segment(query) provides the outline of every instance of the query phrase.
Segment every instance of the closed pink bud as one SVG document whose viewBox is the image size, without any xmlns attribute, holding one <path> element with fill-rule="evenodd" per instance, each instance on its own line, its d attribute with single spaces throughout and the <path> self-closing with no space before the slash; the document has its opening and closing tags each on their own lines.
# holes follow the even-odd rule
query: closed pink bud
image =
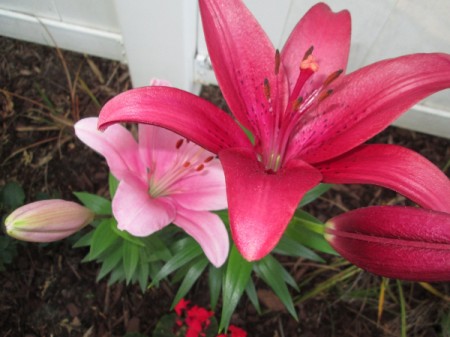
<svg viewBox="0 0 450 337">
<path fill-rule="evenodd" d="M 450 281 L 450 214 L 412 207 L 388 206 L 377 206 L 354 210 L 340 215 L 328 221 L 325 231 L 325 237 L 336 251 L 352 263 L 372 273 L 387 277 L 416 281 Z"/>
<path fill-rule="evenodd" d="M 17 239 L 32 242 L 50 242 L 59 240 L 65 238 L 78 231 L 92 221 L 94 217 L 94 213 L 87 208 L 73 202 L 58 199 L 33 202 L 23 206 L 12 212 L 5 220 L 5 225 L 7 234 Z"/>
</svg>

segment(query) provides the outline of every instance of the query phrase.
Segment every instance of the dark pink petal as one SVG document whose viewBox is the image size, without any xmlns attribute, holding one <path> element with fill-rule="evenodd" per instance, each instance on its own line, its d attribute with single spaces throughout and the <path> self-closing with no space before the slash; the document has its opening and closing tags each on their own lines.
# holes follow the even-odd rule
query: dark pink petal
<svg viewBox="0 0 450 337">
<path fill-rule="evenodd" d="M 129 90 L 111 99 L 103 108 L 100 113 L 98 127 L 103 129 L 114 123 L 123 122 L 132 122 L 157 125 L 171 130 L 189 139 L 212 152 L 217 153 L 222 149 L 232 147 L 252 147 L 246 135 L 230 116 L 212 104 L 194 95 L 175 88 L 151 86 Z"/>
<path fill-rule="evenodd" d="M 278 242 L 282 235 L 301 199 L 306 192 L 320 182 L 322 176 L 316 169 L 299 160 L 293 160 L 285 167 L 275 173 L 268 173 L 256 159 L 254 153 L 245 149 L 228 149 L 220 152 L 219 157 L 224 168 L 227 190 L 230 224 L 234 241 L 241 254 L 249 261 L 261 259 L 271 251 Z"/>
<path fill-rule="evenodd" d="M 345 184 L 373 184 L 389 188 L 398 192 L 425 208 L 450 213 L 450 181 L 442 171 L 429 161 L 417 153 L 401 146 L 391 145 L 375 144 L 373 145 L 363 145 L 335 159 L 316 165 L 323 175 L 323 181 L 328 183 Z"/>
<path fill-rule="evenodd" d="M 330 220 L 326 225 L 325 236 L 335 250 L 345 258 L 356 265 L 370 272 L 387 277 L 416 281 L 450 281 L 450 214 L 409 207 L 381 206 L 358 209 L 342 214 Z"/>
<path fill-rule="evenodd" d="M 345 10 L 337 13 L 332 12 L 330 8 L 324 3 L 318 3 L 310 9 L 298 23 L 292 32 L 285 45 L 282 51 L 282 61 L 288 77 L 291 92 L 299 75 L 299 67 L 306 51 L 312 46 L 314 46 L 313 55 L 319 65 L 319 69 L 310 79 L 305 85 L 304 90 L 308 93 L 317 88 L 321 85 L 327 76 L 336 71 L 346 69 L 350 45 L 351 31 L 351 18 L 349 12 Z"/>
<path fill-rule="evenodd" d="M 258 127 L 267 115 L 268 106 L 262 106 L 267 100 L 264 91 L 264 82 L 266 78 L 271 88 L 271 96 L 273 100 L 273 105 L 277 105 L 282 111 L 287 99 L 287 83 L 282 66 L 277 77 L 275 73 L 275 50 L 271 42 L 262 28 L 241 0 L 199 0 L 200 8 L 205 37 L 215 74 L 224 96 L 234 115 L 245 127 L 254 133 L 262 128 Z M 265 136 L 256 135 L 260 138 Z"/>
<path fill-rule="evenodd" d="M 333 158 L 354 148 L 384 129 L 393 121 L 412 106 L 424 98 L 436 92 L 450 87 L 450 55 L 444 54 L 415 54 L 378 62 L 354 72 L 339 80 L 330 97 L 326 99 L 314 110 L 308 113 L 303 121 L 304 126 L 292 141 L 291 156 L 297 155 L 307 162 L 318 162 Z"/>
</svg>

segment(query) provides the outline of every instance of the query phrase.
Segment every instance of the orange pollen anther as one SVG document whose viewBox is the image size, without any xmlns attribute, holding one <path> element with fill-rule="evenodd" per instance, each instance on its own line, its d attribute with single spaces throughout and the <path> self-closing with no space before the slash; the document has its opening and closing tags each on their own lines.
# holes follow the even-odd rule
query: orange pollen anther
<svg viewBox="0 0 450 337">
<path fill-rule="evenodd" d="M 186 161 L 183 165 L 183 167 L 187 168 L 188 167 L 192 164 L 188 161 Z"/>
<path fill-rule="evenodd" d="M 200 171 L 203 170 L 204 166 L 205 168 L 204 164 L 200 164 L 196 169 L 196 171 Z"/>
<path fill-rule="evenodd" d="M 211 156 L 207 157 L 204 161 L 204 163 L 207 163 L 213 160 L 214 158 L 214 156 Z"/>
<path fill-rule="evenodd" d="M 309 69 L 313 71 L 313 72 L 317 72 L 319 68 L 319 66 L 314 57 L 312 54 L 310 54 L 304 59 L 302 61 L 300 65 L 300 69 L 304 69 L 302 70 Z"/>
</svg>

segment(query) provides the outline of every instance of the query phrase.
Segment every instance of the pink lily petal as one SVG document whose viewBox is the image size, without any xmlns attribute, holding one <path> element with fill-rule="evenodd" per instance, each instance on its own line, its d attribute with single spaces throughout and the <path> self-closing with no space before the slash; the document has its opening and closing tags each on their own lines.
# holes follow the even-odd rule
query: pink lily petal
<svg viewBox="0 0 450 337">
<path fill-rule="evenodd" d="M 313 55 L 319 66 L 319 70 L 310 79 L 303 88 L 303 92 L 310 93 L 321 85 L 327 76 L 336 71 L 341 70 L 345 71 L 347 63 L 350 46 L 351 28 L 351 20 L 349 12 L 345 10 L 337 13 L 332 12 L 328 5 L 322 3 L 318 3 L 309 10 L 298 23 L 292 32 L 285 45 L 281 53 L 282 61 L 288 77 L 291 92 L 299 75 L 299 67 L 306 51 L 312 46 L 314 46 Z"/>
<path fill-rule="evenodd" d="M 192 94 L 173 88 L 161 86 L 150 86 L 129 90 L 111 99 L 103 108 L 100 113 L 98 127 L 103 129 L 114 123 L 123 122 L 132 122 L 157 125 L 171 130 L 189 139 L 210 151 L 216 153 L 222 149 L 230 147 L 252 147 L 250 142 L 242 130 L 231 117 L 212 104 Z"/>
<path fill-rule="evenodd" d="M 382 276 L 417 281 L 450 281 L 450 214 L 409 207 L 378 206 L 354 210 L 340 215 L 332 219 L 326 224 L 325 235 L 327 239 L 337 252 L 354 264 L 368 271 Z"/>
<path fill-rule="evenodd" d="M 125 230 L 135 236 L 147 236 L 161 229 L 169 224 L 175 219 L 176 213 L 176 209 L 172 202 L 167 198 L 153 198 L 148 194 L 147 187 L 143 182 L 136 178 L 128 177 L 120 182 L 112 203 L 112 207 L 114 216 L 118 222 L 118 229 Z"/>
<path fill-rule="evenodd" d="M 297 154 L 291 153 L 293 157 L 297 155 L 311 164 L 333 158 L 350 150 L 373 136 L 387 127 L 390 123 L 416 103 L 435 92 L 450 87 L 450 55 L 437 54 L 417 54 L 404 56 L 375 63 L 352 73 L 340 79 L 332 94 L 315 109 L 305 116 L 304 126 L 292 141 Z"/>
<path fill-rule="evenodd" d="M 206 255 L 213 265 L 219 267 L 224 263 L 227 258 L 229 249 L 229 238 L 225 226 L 220 217 L 215 214 L 208 212 L 201 212 L 185 209 L 180 207 L 178 210 L 177 215 L 174 221 L 174 224 L 182 228 L 199 243 Z"/>
<path fill-rule="evenodd" d="M 227 202 L 225 184 L 225 179 L 222 167 L 219 161 L 216 158 L 212 163 L 207 166 L 201 173 L 189 176 L 179 181 L 173 188 L 175 192 L 170 196 L 179 204 L 185 208 L 198 211 L 215 210 L 227 209 Z"/>
<path fill-rule="evenodd" d="M 263 167 L 254 157 L 254 153 L 245 149 L 230 149 L 222 151 L 219 155 L 224 169 L 226 179 L 229 208 L 230 224 L 234 241 L 241 254 L 249 261 L 260 259 L 270 252 L 278 242 L 281 237 L 301 199 L 306 192 L 320 182 L 321 174 L 314 168 L 299 160 L 290 162 L 288 166 L 274 174 L 266 172 Z"/>
<path fill-rule="evenodd" d="M 182 136 L 163 128 L 152 125 L 139 124 L 139 130 L 138 134 L 139 140 L 139 147 L 140 157 L 150 171 L 155 180 L 159 180 L 159 178 L 167 172 L 170 168 L 176 164 L 176 159 L 178 151 L 177 145 L 180 142 L 186 142 Z"/>
<path fill-rule="evenodd" d="M 275 58 L 275 50 L 267 35 L 243 2 L 239 0 L 199 0 L 200 9 L 207 46 L 216 77 L 226 100 L 235 117 L 248 129 L 254 133 L 259 130 L 264 130 L 259 125 L 263 122 L 264 114 L 260 110 L 268 110 L 269 106 L 261 107 L 267 99 L 263 84 L 266 79 L 271 86 L 271 97 L 277 101 L 272 104 L 282 110 L 288 99 L 288 91 L 287 82 L 283 68 L 278 65 L 279 75 L 275 74 L 276 63 Z M 258 135 L 259 138 L 264 138 L 264 135 Z"/>
<path fill-rule="evenodd" d="M 375 184 L 395 190 L 423 207 L 439 211 L 450 213 L 450 181 L 442 171 L 429 161 L 417 153 L 403 147 L 394 145 L 375 144 L 373 145 L 363 145 L 335 159 L 320 164 L 315 167 L 322 172 L 324 182 L 342 184 Z"/>
<path fill-rule="evenodd" d="M 129 172 L 139 173 L 143 171 L 143 167 L 141 162 L 137 155 L 138 146 L 131 133 L 126 129 L 119 125 L 115 125 L 104 132 L 98 131 L 97 126 L 98 118 L 85 118 L 77 122 L 74 126 L 75 132 L 78 138 L 84 143 L 99 153 L 104 156 L 113 175 L 120 180 Z"/>
</svg>

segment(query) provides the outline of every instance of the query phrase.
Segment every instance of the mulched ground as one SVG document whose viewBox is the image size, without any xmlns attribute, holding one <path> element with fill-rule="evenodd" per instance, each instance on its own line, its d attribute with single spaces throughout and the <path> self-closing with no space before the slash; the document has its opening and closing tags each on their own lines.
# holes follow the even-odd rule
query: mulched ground
<svg viewBox="0 0 450 337">
<path fill-rule="evenodd" d="M 71 126 L 79 117 L 98 115 L 99 106 L 118 93 L 131 87 L 126 66 L 117 63 L 66 52 L 61 56 L 53 49 L 0 37 L 0 187 L 11 180 L 20 183 L 26 192 L 26 202 L 33 201 L 41 195 L 73 199 L 72 191 L 85 191 L 106 195 L 107 167 L 103 160 L 74 138 Z M 176 286 L 165 283 L 158 289 L 150 289 L 144 294 L 135 286 L 114 285 L 108 288 L 105 281 L 95 282 L 97 267 L 96 263 L 80 263 L 87 250 L 72 248 L 70 240 L 49 245 L 17 244 L 18 255 L 0 276 L 0 336 L 20 336 L 122 336 L 128 331 L 137 331 L 149 337 L 159 318 L 168 312 Z M 396 281 L 389 281 L 382 319 L 377 323 L 378 296 L 381 279 L 366 273 L 358 273 L 348 279 L 298 305 L 299 322 L 295 321 L 283 310 L 271 292 L 266 290 L 261 282 L 257 282 L 260 299 L 264 303 L 265 313 L 260 317 L 245 299 L 233 317 L 233 323 L 247 330 L 250 336 L 272 337 L 315 336 L 400 336 L 400 309 Z M 403 288 L 406 300 L 408 336 L 450 336 L 450 315 L 448 298 L 443 299 L 426 291 L 418 284 L 403 282 Z M 369 186 L 338 186 L 331 190 L 307 210 L 323 220 L 348 209 L 377 204 L 403 204 L 405 199 L 392 192 Z M 389 128 L 372 141 L 399 144 L 418 151 L 443 169 L 450 158 L 450 145 L 448 140 L 396 128 Z M 347 267 L 332 268 L 297 259 L 282 259 L 284 265 L 289 268 L 299 283 L 311 278 L 302 288 L 303 295 Z M 190 294 L 190 299 L 196 304 L 207 305 L 206 287 L 203 279 Z M 223 108 L 227 106 L 216 87 L 206 87 L 201 94 Z M 435 288 L 448 296 L 450 290 L 447 284 L 434 284 Z"/>
</svg>

